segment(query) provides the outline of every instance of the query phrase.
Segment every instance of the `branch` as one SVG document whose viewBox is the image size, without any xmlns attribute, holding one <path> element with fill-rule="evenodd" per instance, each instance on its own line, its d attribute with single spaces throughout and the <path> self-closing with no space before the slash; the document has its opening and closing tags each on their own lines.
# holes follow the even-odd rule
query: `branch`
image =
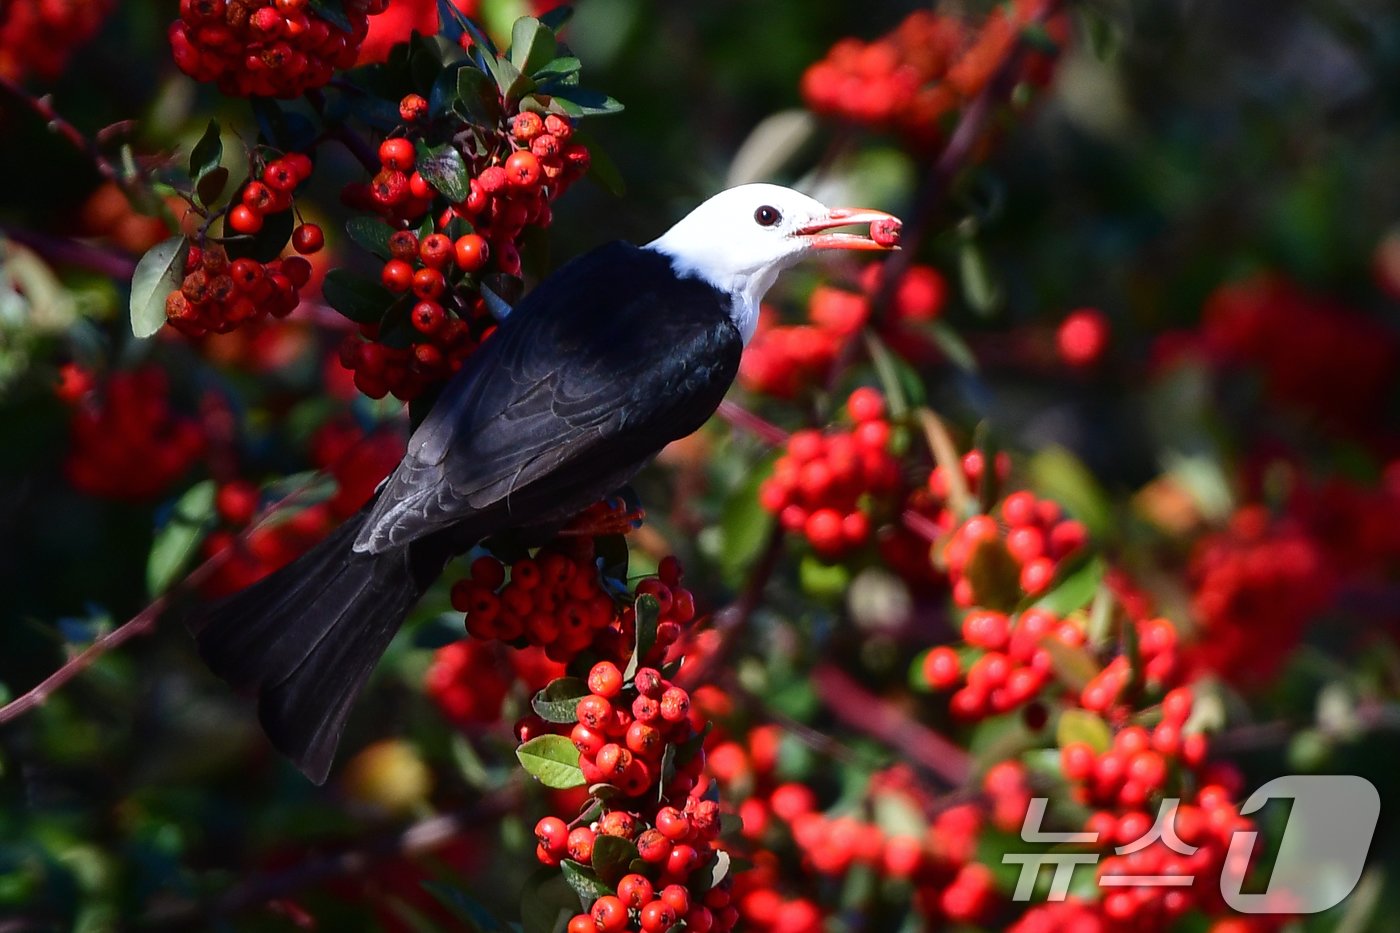
<svg viewBox="0 0 1400 933">
<path fill-rule="evenodd" d="M 720 403 L 717 414 L 730 425 L 753 435 L 765 444 L 775 447 L 785 445 L 789 438 L 788 432 L 735 402 L 726 398 Z"/>
<path fill-rule="evenodd" d="M 36 97 L 30 94 L 22 85 L 0 73 L 0 88 L 46 122 L 49 129 L 67 141 L 75 148 L 90 158 L 101 175 L 108 180 L 119 184 L 123 184 L 123 178 L 115 165 L 103 155 L 96 145 L 91 141 L 76 127 L 65 119 L 54 109 L 51 95 Z"/>
<path fill-rule="evenodd" d="M 112 631 L 98 638 L 31 689 L 0 708 L 0 726 L 44 704 L 52 694 L 94 663 L 98 658 L 136 636 L 150 633 L 172 598 L 196 588 L 225 562 L 234 551 L 231 547 L 207 559 L 167 592 L 157 598 L 139 613 Z M 235 540 L 235 547 L 245 541 L 249 535 L 267 523 L 276 513 L 293 504 L 317 482 L 318 475 L 269 506 L 246 528 L 241 531 Z"/>
<path fill-rule="evenodd" d="M 1027 49 L 1025 41 L 1019 39 L 990 80 L 963 111 L 944 149 L 921 184 L 901 234 L 901 249 L 895 252 L 883 263 L 871 310 L 870 323 L 878 324 L 889 306 L 897 285 L 913 261 L 929 231 L 934 211 L 946 196 L 956 176 L 971 158 L 995 109 L 1014 90 L 1022 61 Z M 1043 23 L 1059 9 L 1063 0 L 1046 0 L 1028 25 Z"/>
<path fill-rule="evenodd" d="M 0 238 L 5 238 L 29 247 L 53 264 L 77 266 L 116 280 L 129 280 L 134 273 L 136 261 L 128 256 L 74 239 L 19 229 L 0 223 Z"/>
<path fill-rule="evenodd" d="M 677 677 L 680 684 L 688 689 L 710 682 L 725 664 L 739 633 L 744 629 L 761 602 L 766 587 L 777 567 L 783 550 L 784 534 L 781 526 L 775 523 L 763 552 L 755 564 L 739 596 L 728 606 L 715 614 L 715 628 L 720 634 L 719 644 L 694 667 L 683 666 Z"/>
<path fill-rule="evenodd" d="M 868 691 L 849 675 L 833 664 L 824 662 L 813 669 L 812 680 L 816 691 L 832 714 L 848 726 L 879 740 L 898 751 L 905 759 L 920 765 L 952 787 L 963 787 L 972 772 L 969 755 L 948 739 L 907 715 L 890 702 Z"/>
</svg>

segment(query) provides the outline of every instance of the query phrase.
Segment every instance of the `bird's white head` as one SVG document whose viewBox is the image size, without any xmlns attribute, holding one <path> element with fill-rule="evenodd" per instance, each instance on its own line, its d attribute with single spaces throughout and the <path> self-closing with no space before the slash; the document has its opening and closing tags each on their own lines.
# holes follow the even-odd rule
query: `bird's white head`
<svg viewBox="0 0 1400 933">
<path fill-rule="evenodd" d="M 677 274 L 699 277 L 732 297 L 735 322 L 746 344 L 757 325 L 759 303 L 781 272 L 815 250 L 840 249 L 882 250 L 895 248 L 893 242 L 880 242 L 860 234 L 831 232 L 834 228 L 858 224 L 880 223 L 897 231 L 899 220 L 886 213 L 869 209 L 829 208 L 814 199 L 789 188 L 770 184 L 748 184 L 721 191 L 698 206 L 647 247 L 668 255 Z"/>
</svg>

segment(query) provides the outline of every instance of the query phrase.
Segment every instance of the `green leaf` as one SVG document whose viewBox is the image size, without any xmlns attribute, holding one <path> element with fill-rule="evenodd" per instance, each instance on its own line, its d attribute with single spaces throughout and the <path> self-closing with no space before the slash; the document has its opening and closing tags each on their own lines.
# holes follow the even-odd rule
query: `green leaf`
<svg viewBox="0 0 1400 933">
<path fill-rule="evenodd" d="M 554 58 L 556 49 L 556 42 L 553 32 L 539 20 L 529 16 L 524 16 L 517 19 L 512 29 L 512 40 L 508 55 L 510 62 L 523 73 L 529 75 Z"/>
<path fill-rule="evenodd" d="M 771 475 L 777 456 L 776 452 L 761 460 L 747 472 L 745 480 L 730 492 L 724 503 L 718 526 L 722 547 L 718 555 L 718 561 L 723 580 L 737 585 L 760 554 L 771 535 L 776 518 L 759 505 L 758 493 L 763 481 Z"/>
<path fill-rule="evenodd" d="M 517 747 L 516 755 L 526 771 L 546 786 L 555 789 L 567 789 L 584 785 L 585 781 L 579 765 L 580 753 L 567 737 L 560 735 L 541 735 Z"/>
<path fill-rule="evenodd" d="M 248 257 L 262 263 L 272 262 L 278 258 L 287 245 L 295 225 L 294 210 L 288 209 L 265 216 L 261 229 L 253 237 L 238 236 L 228 224 L 228 215 L 224 216 L 223 233 L 224 237 L 237 237 L 226 243 L 227 254 L 234 259 Z"/>
<path fill-rule="evenodd" d="M 346 222 L 345 229 L 352 242 L 385 261 L 391 258 L 389 242 L 394 230 L 381 220 L 371 216 L 357 215 Z"/>
<path fill-rule="evenodd" d="M 901 836 L 921 838 L 927 833 L 928 825 L 919 808 L 915 806 L 910 798 L 900 793 L 881 793 L 873 797 L 872 803 L 875 823 L 887 837 Z"/>
<path fill-rule="evenodd" d="M 216 485 L 213 480 L 205 480 L 190 488 L 176 501 L 170 519 L 156 535 L 147 560 L 146 579 L 148 593 L 153 596 L 163 593 L 178 579 L 196 552 L 199 544 L 215 521 L 215 505 Z"/>
<path fill-rule="evenodd" d="M 189 164 L 189 175 L 196 183 L 209 173 L 220 167 L 223 151 L 220 128 L 217 120 L 210 120 L 204 133 L 192 149 Z"/>
<path fill-rule="evenodd" d="M 668 743 L 664 748 L 660 763 L 660 773 L 657 782 L 657 798 L 659 802 L 665 800 L 666 790 L 675 776 L 676 766 L 677 746 L 673 743 Z"/>
<path fill-rule="evenodd" d="M 891 418 L 898 420 L 911 408 L 922 407 L 927 399 L 922 379 L 918 372 L 903 359 L 892 352 L 873 330 L 867 328 L 862 332 L 882 389 L 888 399 Z"/>
<path fill-rule="evenodd" d="M 550 61 L 530 73 L 539 86 L 543 86 L 551 82 L 559 82 L 576 75 L 581 71 L 582 63 L 577 57 L 569 56 L 561 56 Z"/>
<path fill-rule="evenodd" d="M 475 124 L 487 128 L 493 128 L 499 124 L 503 117 L 502 103 L 499 88 L 491 77 L 475 67 L 467 66 L 459 70 L 457 76 L 458 85 L 457 89 L 458 97 L 466 116 Z"/>
<path fill-rule="evenodd" d="M 585 911 L 589 910 L 594 902 L 600 897 L 614 893 L 612 888 L 602 882 L 592 870 L 573 860 L 565 859 L 560 864 L 564 880 L 577 893 Z"/>
<path fill-rule="evenodd" d="M 527 879 L 521 897 L 521 917 L 522 933 L 562 933 L 570 917 L 579 912 L 579 898 L 562 873 L 551 868 L 541 868 Z"/>
<path fill-rule="evenodd" d="M 1101 754 L 1112 747 L 1112 731 L 1103 719 L 1093 712 L 1083 709 L 1069 708 L 1061 712 L 1056 727 L 1056 741 L 1060 748 L 1074 742 L 1084 742 Z"/>
<path fill-rule="evenodd" d="M 352 32 L 353 28 L 345 12 L 342 0 L 309 0 L 308 4 L 317 16 L 344 32 L 348 33 Z"/>
<path fill-rule="evenodd" d="M 1102 558 L 1095 557 L 1084 562 L 1034 603 L 1035 607 L 1044 609 L 1060 617 L 1087 606 L 1094 598 L 1103 579 L 1106 569 Z"/>
<path fill-rule="evenodd" d="M 631 862 L 638 857 L 638 850 L 633 842 L 619 837 L 607 835 L 598 835 L 595 840 L 591 860 L 592 868 L 598 879 L 610 888 L 614 888 L 621 877 L 629 872 Z"/>
<path fill-rule="evenodd" d="M 453 145 L 449 143 L 430 149 L 420 144 L 418 150 L 417 171 L 432 187 L 455 203 L 464 201 L 470 193 L 470 174 L 461 155 Z"/>
<path fill-rule="evenodd" d="M 576 722 L 576 709 L 579 701 L 591 692 L 586 683 L 579 677 L 561 677 L 554 680 L 535 694 L 531 701 L 532 708 L 541 718 L 550 723 L 571 724 Z"/>
<path fill-rule="evenodd" d="M 560 94 L 554 98 L 570 116 L 579 117 L 594 115 L 607 115 L 621 112 L 624 108 L 622 104 L 613 98 L 599 92 L 571 86 L 567 91 L 567 96 Z"/>
<path fill-rule="evenodd" d="M 340 313 L 354 322 L 364 324 L 378 324 L 396 300 L 395 296 L 377 282 L 362 278 L 346 269 L 334 269 L 327 273 L 322 290 L 324 299 Z"/>
<path fill-rule="evenodd" d="M 1052 668 L 1060 681 L 1076 692 L 1081 691 L 1099 672 L 1099 667 L 1092 654 L 1082 647 L 1069 645 L 1053 637 L 1042 639 L 1041 645 L 1050 656 Z"/>
<path fill-rule="evenodd" d="M 637 596 L 634 608 L 636 624 L 636 643 L 630 660 L 624 674 L 624 678 L 630 680 L 641 666 L 655 644 L 657 629 L 659 622 L 659 602 L 655 597 L 648 595 Z"/>
<path fill-rule="evenodd" d="M 974 352 L 954 327 L 945 321 L 937 320 L 919 328 L 955 366 L 966 372 L 973 373 L 978 372 L 978 365 Z"/>
<path fill-rule="evenodd" d="M 225 189 L 230 176 L 229 170 L 220 165 L 201 175 L 195 186 L 195 192 L 201 204 L 208 207 L 217 202 Z"/>
<path fill-rule="evenodd" d="M 1049 446 L 1037 452 L 1030 460 L 1029 470 L 1034 488 L 1043 496 L 1060 502 L 1071 515 L 1080 520 L 1094 537 L 1101 539 L 1112 537 L 1117 524 L 1110 498 L 1089 469 L 1068 449 L 1058 446 Z"/>
<path fill-rule="evenodd" d="M 960 276 L 964 297 L 973 311 L 983 317 L 989 317 L 1000 307 L 1003 297 L 1001 288 L 993 278 L 983 253 L 974 240 L 966 239 L 960 249 L 958 259 Z"/>
<path fill-rule="evenodd" d="M 588 146 L 589 156 L 589 167 L 586 176 L 610 194 L 619 198 L 625 196 L 626 185 L 620 169 L 608 153 L 602 148 L 586 140 L 582 135 L 576 132 L 574 136 Z"/>
<path fill-rule="evenodd" d="M 156 333 L 166 321 L 165 304 L 167 296 L 180 288 L 183 281 L 185 264 L 190 246 L 189 240 L 181 235 L 166 240 L 149 249 L 138 263 L 131 282 L 130 311 L 131 327 L 135 337 L 144 339 Z"/>
</svg>

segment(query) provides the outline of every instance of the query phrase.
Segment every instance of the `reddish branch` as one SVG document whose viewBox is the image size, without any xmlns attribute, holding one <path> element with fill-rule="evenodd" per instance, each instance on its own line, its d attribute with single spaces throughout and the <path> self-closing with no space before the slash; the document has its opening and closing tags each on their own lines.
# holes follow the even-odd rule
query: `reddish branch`
<svg viewBox="0 0 1400 933">
<path fill-rule="evenodd" d="M 971 763 L 968 754 L 945 737 L 907 715 L 893 703 L 868 691 L 849 675 L 831 663 L 822 663 L 812 671 L 812 681 L 817 694 L 832 714 L 848 726 L 872 737 L 895 749 L 906 759 L 923 767 L 951 786 L 959 787 L 966 783 L 971 773 Z"/>
<path fill-rule="evenodd" d="M 35 97 L 17 82 L 0 74 L 0 89 L 45 121 L 49 129 L 67 141 L 76 149 L 90 158 L 101 175 L 108 180 L 119 184 L 123 182 L 121 173 L 79 129 L 60 115 L 54 108 L 51 95 Z"/>
</svg>

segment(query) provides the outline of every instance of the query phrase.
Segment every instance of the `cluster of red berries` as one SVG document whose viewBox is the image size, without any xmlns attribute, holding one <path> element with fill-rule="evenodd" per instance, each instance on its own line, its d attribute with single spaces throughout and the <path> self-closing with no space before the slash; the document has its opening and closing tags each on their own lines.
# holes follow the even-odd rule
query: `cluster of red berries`
<svg viewBox="0 0 1400 933">
<path fill-rule="evenodd" d="M 452 606 L 465 614 L 466 631 L 474 638 L 540 646 L 551 660 L 565 664 L 587 649 L 607 658 L 622 659 L 636 639 L 635 605 L 618 606 L 604 588 L 595 562 L 594 539 L 588 536 L 558 538 L 532 556 L 506 565 L 494 557 L 483 556 L 472 562 L 469 578 L 456 581 L 451 590 Z M 682 568 L 674 556 L 662 560 L 656 577 L 638 582 L 635 595 L 651 595 L 658 601 L 660 612 L 655 641 L 645 661 L 660 661 L 695 617 L 694 596 L 682 584 Z"/>
<path fill-rule="evenodd" d="M 72 51 L 87 42 L 95 35 L 114 4 L 112 0 L 8 0 L 0 9 L 0 76 L 22 81 L 30 72 L 52 80 L 61 74 Z"/>
<path fill-rule="evenodd" d="M 1032 609 L 1013 615 L 989 609 L 977 609 L 965 614 L 962 624 L 963 642 L 975 651 L 961 653 L 948 646 L 935 647 L 926 654 L 921 663 L 922 678 L 932 689 L 942 691 L 957 688 L 950 697 L 949 710 L 958 719 L 975 720 L 1008 712 L 1033 700 L 1053 677 L 1053 658 L 1045 643 L 1048 639 L 1076 649 L 1085 643 L 1085 632 L 1076 622 L 1060 619 L 1046 610 Z"/>
<path fill-rule="evenodd" d="M 1075 786 L 1074 796 L 1077 802 L 1102 809 L 1125 808 L 1139 811 L 1166 791 L 1174 766 L 1198 769 L 1203 765 L 1207 749 L 1206 736 L 1199 732 L 1185 733 L 1184 729 L 1193 708 L 1193 697 L 1190 688 L 1180 687 L 1167 692 L 1160 706 L 1161 719 L 1151 729 L 1138 725 L 1130 725 L 1117 732 L 1108 746 L 1100 751 L 1086 741 L 1070 741 L 1060 748 L 1061 773 Z"/>
<path fill-rule="evenodd" d="M 518 240 L 527 226 L 546 227 L 552 222 L 551 202 L 588 169 L 588 148 L 571 140 L 574 128 L 568 117 L 524 111 L 511 118 L 508 128 L 491 133 L 486 155 L 463 157 L 471 174 L 465 199 L 450 204 L 416 168 L 419 156 L 414 141 L 407 136 L 389 137 L 379 148 L 380 170 L 367 185 L 346 188 L 345 198 L 352 206 L 380 214 L 395 231 L 388 239 L 389 256 L 381 270 L 381 282 L 390 292 L 415 298 L 409 316 L 413 338 L 409 347 L 391 347 L 379 342 L 379 326 L 361 325 L 359 337 L 349 336 L 341 347 L 341 363 L 355 372 L 356 385 L 371 398 L 391 393 L 408 401 L 429 385 L 447 378 L 493 329 L 495 321 L 476 289 L 481 276 L 494 272 L 517 276 L 521 273 Z M 412 132 L 427 113 L 427 102 L 412 94 L 400 103 L 400 117 Z M 432 222 L 434 231 L 421 237 L 402 226 L 420 227 L 426 215 Z"/>
<path fill-rule="evenodd" d="M 404 453 L 403 439 L 394 432 L 380 431 L 368 434 L 349 421 L 330 421 L 317 430 L 311 441 L 310 458 L 315 467 L 325 471 L 336 481 L 336 491 L 329 499 L 300 508 L 289 506 L 286 518 L 248 530 L 263 501 L 258 487 L 245 479 L 223 483 L 216 492 L 215 507 L 221 525 L 206 537 L 201 548 L 206 559 L 227 552 L 227 556 L 203 585 L 204 592 L 211 597 L 231 593 L 251 584 L 298 557 L 326 535 L 339 522 L 354 514 L 369 498 L 377 484 L 393 469 Z"/>
<path fill-rule="evenodd" d="M 1206 536 L 1195 547 L 1187 573 L 1193 587 L 1192 611 L 1201 632 L 1193 653 L 1195 662 L 1236 682 L 1251 685 L 1266 681 L 1275 673 L 1299 641 L 1307 624 L 1328 604 L 1334 591 L 1335 575 L 1318 543 L 1296 522 L 1288 518 L 1273 519 L 1264 506 L 1244 506 L 1232 516 L 1227 529 Z"/>
<path fill-rule="evenodd" d="M 537 857 L 543 865 L 556 866 L 566 859 L 591 868 L 599 837 L 615 837 L 632 844 L 637 854 L 629 872 L 617 880 L 614 893 L 602 895 L 569 923 L 568 930 L 664 932 L 683 920 L 687 929 L 723 931 L 732 930 L 739 916 L 730 903 L 728 878 L 712 889 L 695 884 L 701 878 L 710 881 L 720 829 L 720 805 L 704 796 L 703 717 L 686 690 L 668 680 L 655 668 L 641 666 L 629 682 L 616 664 L 604 660 L 592 666 L 585 681 L 589 692 L 578 700 L 569 737 L 579 754 L 579 766 L 588 785 L 610 784 L 617 792 L 605 798 L 592 821 L 571 826 L 557 816 L 544 817 L 536 824 Z"/>
<path fill-rule="evenodd" d="M 859 293 L 827 285 L 817 286 L 809 297 L 807 310 L 808 324 L 790 325 L 774 324 L 774 312 L 765 306 L 758 328 L 741 361 L 740 380 L 748 389 L 781 398 L 793 398 L 811 386 L 823 384 L 844 342 L 861 329 L 870 319 L 872 300 L 881 288 L 882 265 L 871 263 L 861 272 Z M 892 325 L 914 323 L 935 320 L 941 313 L 948 293 L 945 280 L 933 267 L 912 264 L 894 285 L 885 321 Z"/>
<path fill-rule="evenodd" d="M 475 723 L 490 723 L 499 720 L 503 701 L 514 680 L 503 670 L 491 645 L 471 639 L 463 639 L 438 649 L 424 679 L 425 690 L 450 721 L 460 726 Z"/>
<path fill-rule="evenodd" d="M 168 379 L 163 371 L 151 366 L 134 371 L 113 373 L 98 393 L 77 393 L 87 400 L 74 410 L 70 426 L 70 448 L 63 468 L 70 484 L 87 495 L 130 501 L 148 500 L 162 494 L 198 461 L 205 451 L 206 433 L 198 419 L 175 413 L 170 404 Z"/>
<path fill-rule="evenodd" d="M 239 202 L 230 207 L 227 218 L 228 227 L 236 234 L 255 235 L 261 230 L 267 216 L 285 211 L 292 207 L 295 190 L 312 175 L 313 167 L 311 159 L 303 153 L 291 152 L 266 162 L 255 178 L 251 178 L 241 191 Z M 303 225 L 294 232 L 293 244 L 298 253 L 309 254 L 317 251 L 324 245 L 324 236 L 316 225 Z"/>
<path fill-rule="evenodd" d="M 169 28 L 169 38 L 176 66 L 197 81 L 216 82 L 221 92 L 230 96 L 291 98 L 329 83 L 334 70 L 352 68 L 368 29 L 368 16 L 378 14 L 388 6 L 388 0 L 346 0 L 342 7 L 348 31 L 321 16 L 312 0 L 180 0 L 178 19 Z"/>
<path fill-rule="evenodd" d="M 850 395 L 846 408 L 855 425 L 852 430 L 824 433 L 810 429 L 792 434 L 784 454 L 776 461 L 773 474 L 760 486 L 759 499 L 763 509 L 778 516 L 785 530 L 802 534 L 821 558 L 833 560 L 870 541 L 872 524 L 868 496 L 878 501 L 897 492 L 900 486 L 899 461 L 888 451 L 892 428 L 885 418 L 885 401 L 879 392 L 870 388 L 859 388 Z"/>
<path fill-rule="evenodd" d="M 956 604 L 963 607 L 982 606 L 1009 607 L 1019 603 L 1023 595 L 1040 595 L 1049 589 L 1062 562 L 1079 552 L 1089 541 L 1084 524 L 1065 517 L 1057 503 L 1039 499 L 1025 490 L 1009 494 L 1000 505 L 1001 523 L 990 515 L 973 516 L 957 528 L 941 550 Z M 934 494 L 947 494 L 935 471 L 929 482 Z"/>
<path fill-rule="evenodd" d="M 209 242 L 204 245 L 190 248 L 180 289 L 167 295 L 165 310 L 170 325 L 188 336 L 199 337 L 212 333 L 227 333 L 245 324 L 264 320 L 269 316 L 283 319 L 299 305 L 299 289 L 307 284 L 311 275 L 311 265 L 299 255 L 263 263 L 246 257 L 230 260 L 221 244 Z"/>
<path fill-rule="evenodd" d="M 917 145 L 930 145 L 942 138 L 942 119 L 979 93 L 1013 52 L 1021 30 L 1037 21 L 1044 13 L 1045 0 L 1019 0 L 1009 5 L 996 7 L 979 26 L 957 17 L 928 11 L 915 11 L 888 35 L 867 44 L 851 37 L 835 44 L 825 59 L 809 67 L 801 79 L 801 91 L 808 106 L 818 113 L 898 132 Z M 1038 51 L 1025 57 L 1019 79 L 1036 83 L 1046 82 L 1053 59 Z M 1062 14 L 1048 20 L 1045 30 L 1060 44 L 1068 38 L 1068 26 Z"/>
</svg>

